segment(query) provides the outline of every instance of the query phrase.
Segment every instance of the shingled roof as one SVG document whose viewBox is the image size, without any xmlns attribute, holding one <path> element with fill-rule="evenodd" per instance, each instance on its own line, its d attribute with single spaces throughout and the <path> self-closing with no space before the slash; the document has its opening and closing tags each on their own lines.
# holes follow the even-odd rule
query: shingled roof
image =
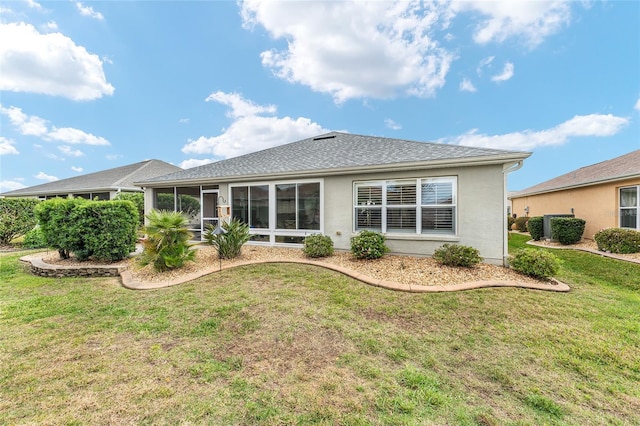
<svg viewBox="0 0 640 426">
<path fill-rule="evenodd" d="M 620 180 L 636 177 L 640 177 L 640 149 L 630 153 L 605 161 L 581 168 L 536 185 L 510 194 L 509 198 L 515 198 L 542 193 L 552 192 L 577 187 L 586 186 Z"/>
<path fill-rule="evenodd" d="M 140 187 L 134 185 L 133 182 L 150 179 L 165 174 L 179 171 L 183 169 L 160 160 L 153 159 L 89 174 L 82 175 L 34 186 L 11 191 L 1 194 L 8 197 L 35 196 L 93 192 L 121 191 L 141 191 Z"/>
<path fill-rule="evenodd" d="M 281 176 L 312 175 L 314 176 L 385 169 L 399 170 L 419 164 L 422 168 L 430 164 L 434 166 L 477 161 L 516 161 L 528 157 L 531 153 L 421 142 L 334 132 L 278 146 L 264 150 L 204 165 L 143 181 L 136 182 L 140 185 L 149 186 L 186 182 L 234 180 L 262 177 L 271 178 Z"/>
</svg>

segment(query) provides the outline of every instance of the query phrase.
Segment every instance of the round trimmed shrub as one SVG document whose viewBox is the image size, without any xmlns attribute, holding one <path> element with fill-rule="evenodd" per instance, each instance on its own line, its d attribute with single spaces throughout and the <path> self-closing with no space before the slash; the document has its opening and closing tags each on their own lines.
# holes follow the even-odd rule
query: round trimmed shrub
<svg viewBox="0 0 640 426">
<path fill-rule="evenodd" d="M 564 245 L 569 245 L 578 243 L 582 238 L 586 222 L 584 219 L 574 218 L 561 218 L 557 217 L 550 220 L 551 234 L 552 239 L 556 240 Z"/>
<path fill-rule="evenodd" d="M 507 230 L 510 231 L 511 231 L 514 224 L 515 224 L 516 218 L 515 218 L 511 215 L 507 215 Z"/>
<path fill-rule="evenodd" d="M 473 247 L 446 243 L 434 251 L 433 258 L 440 263 L 447 266 L 458 267 L 471 267 L 481 262 L 483 259 L 480 255 L 478 250 Z"/>
<path fill-rule="evenodd" d="M 46 240 L 44 235 L 40 227 L 36 226 L 31 230 L 24 235 L 23 242 L 23 247 L 31 249 L 46 248 L 47 246 Z"/>
<path fill-rule="evenodd" d="M 541 250 L 528 248 L 519 250 L 510 256 L 509 261 L 511 268 L 518 272 L 536 278 L 543 279 L 547 279 L 558 273 L 560 266 L 561 260 L 553 254 L 549 252 Z"/>
<path fill-rule="evenodd" d="M 314 235 L 307 236 L 304 240 L 303 252 L 307 257 L 314 258 L 318 258 L 330 256 L 333 254 L 334 249 L 332 240 L 329 236 L 320 234 L 312 234 Z"/>
<path fill-rule="evenodd" d="M 543 226 L 544 222 L 543 216 L 538 216 L 534 217 L 531 217 L 527 223 L 527 227 L 531 236 L 532 240 L 538 241 L 543 238 L 544 234 Z"/>
<path fill-rule="evenodd" d="M 525 216 L 522 216 L 515 219 L 515 225 L 517 230 L 521 232 L 527 232 L 527 222 L 529 218 Z"/>
<path fill-rule="evenodd" d="M 640 231 L 621 228 L 608 228 L 599 231 L 594 235 L 594 239 L 596 242 L 599 250 L 613 253 L 626 254 L 636 253 L 640 252 Z"/>
<path fill-rule="evenodd" d="M 364 230 L 350 238 L 351 246 L 351 251 L 354 257 L 358 259 L 377 259 L 383 257 L 389 250 L 385 243 L 385 237 L 380 233 L 374 231 Z"/>
</svg>

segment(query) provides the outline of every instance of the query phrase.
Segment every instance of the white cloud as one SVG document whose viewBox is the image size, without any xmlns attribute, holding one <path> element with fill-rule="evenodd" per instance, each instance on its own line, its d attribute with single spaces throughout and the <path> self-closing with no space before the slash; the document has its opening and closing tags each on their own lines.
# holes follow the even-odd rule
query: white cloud
<svg viewBox="0 0 640 426">
<path fill-rule="evenodd" d="M 29 116 L 23 112 L 20 108 L 12 106 L 6 108 L 0 105 L 0 113 L 8 117 L 13 126 L 15 126 L 22 135 L 30 136 L 37 136 L 41 137 L 47 133 L 47 129 L 46 120 L 36 116 Z"/>
<path fill-rule="evenodd" d="M 48 175 L 41 171 L 36 175 L 34 175 L 34 177 L 41 180 L 45 180 L 51 182 L 58 180 L 58 178 L 54 176 Z"/>
<path fill-rule="evenodd" d="M 183 153 L 196 154 L 211 154 L 221 158 L 229 158 L 264 149 L 327 132 L 323 127 L 307 118 L 301 117 L 295 119 L 288 117 L 261 116 L 254 114 L 271 113 L 276 113 L 276 107 L 272 105 L 266 106 L 261 106 L 243 98 L 238 94 L 217 92 L 216 96 L 207 98 L 208 101 L 214 100 L 231 108 L 227 115 L 235 119 L 231 124 L 221 135 L 210 137 L 202 136 L 195 140 L 190 140 L 182 149 Z"/>
<path fill-rule="evenodd" d="M 386 127 L 391 129 L 394 130 L 398 130 L 402 128 L 402 125 L 401 125 L 393 120 L 388 118 L 384 120 L 385 124 Z"/>
<path fill-rule="evenodd" d="M 458 137 L 443 140 L 439 142 L 451 143 L 466 146 L 518 150 L 530 150 L 540 147 L 564 144 L 571 139 L 577 137 L 602 137 L 615 135 L 630 122 L 627 118 L 601 114 L 590 114 L 592 115 L 576 116 L 552 128 L 538 131 L 527 130 L 500 135 L 492 135 L 480 134 L 474 129 Z"/>
<path fill-rule="evenodd" d="M 61 145 L 63 146 L 58 146 L 59 151 L 60 151 L 65 155 L 71 157 L 78 157 L 86 155 L 81 151 L 79 150 L 73 150 L 70 146 L 66 145 Z"/>
<path fill-rule="evenodd" d="M 12 154 L 16 155 L 20 153 L 19 152 L 14 146 L 15 142 L 13 140 L 0 136 L 0 155 L 7 155 Z"/>
<path fill-rule="evenodd" d="M 182 124 L 187 124 L 191 121 L 190 120 L 189 118 L 181 118 L 180 120 L 179 118 L 179 123 Z"/>
<path fill-rule="evenodd" d="M 0 27 L 0 39 L 13 41 L 9 43 L 0 43 L 0 61 L 3 65 L 0 75 L 0 90 L 45 94 L 55 96 L 61 96 L 78 101 L 90 100 L 113 94 L 114 88 L 106 79 L 101 60 L 97 55 L 89 53 L 84 47 L 76 45 L 73 40 L 58 32 L 45 34 L 39 33 L 32 25 L 24 23 L 2 23 Z"/>
<path fill-rule="evenodd" d="M 92 7 L 83 5 L 81 2 L 77 2 L 75 3 L 76 7 L 81 14 L 81 15 L 90 17 L 99 20 L 104 20 L 104 16 L 99 12 L 94 11 Z"/>
<path fill-rule="evenodd" d="M 48 121 L 36 116 L 30 116 L 24 113 L 20 108 L 12 106 L 6 108 L 0 105 L 0 114 L 7 116 L 12 124 L 22 135 L 29 136 L 36 136 L 49 141 L 58 141 L 71 144 L 82 144 L 103 146 L 111 144 L 104 138 L 83 131 L 75 128 L 66 127 L 58 128 L 54 126 L 49 130 Z"/>
<path fill-rule="evenodd" d="M 183 161 L 178 165 L 180 168 L 187 169 L 207 164 L 211 163 L 217 160 L 213 159 L 188 159 Z"/>
<path fill-rule="evenodd" d="M 470 80 L 466 78 L 462 78 L 464 79 L 460 82 L 459 89 L 460 91 L 473 92 L 477 92 L 476 88 Z"/>
<path fill-rule="evenodd" d="M 29 7 L 35 9 L 40 10 L 44 9 L 43 8 L 40 4 L 33 0 L 25 0 L 25 1 Z"/>
<path fill-rule="evenodd" d="M 285 50 L 272 49 L 261 53 L 263 65 L 273 70 L 275 75 L 287 81 L 308 86 L 314 91 L 331 94 L 337 103 L 356 98 L 388 98 L 403 93 L 421 97 L 434 96 L 436 91 L 444 85 L 446 75 L 455 54 L 441 47 L 431 35 L 435 30 L 447 29 L 451 16 L 448 6 L 437 3 L 394 2 L 277 2 L 258 0 L 249 0 L 240 4 L 244 27 L 250 28 L 260 25 L 275 39 L 283 39 L 288 43 Z"/>
<path fill-rule="evenodd" d="M 111 144 L 105 139 L 83 131 L 78 129 L 66 127 L 64 128 L 55 128 L 54 126 L 53 130 L 48 133 L 46 138 L 50 140 L 55 140 L 72 144 L 83 144 L 101 146 L 106 146 Z"/>
<path fill-rule="evenodd" d="M 514 67 L 513 63 L 510 62 L 506 62 L 502 72 L 499 74 L 495 75 L 490 79 L 495 82 L 499 82 L 506 81 L 512 78 L 514 74 Z"/>
<path fill-rule="evenodd" d="M 16 179 L 12 180 L 0 180 L 0 192 L 6 192 L 24 188 L 27 187 L 18 180 L 19 179 Z"/>
<path fill-rule="evenodd" d="M 640 97 L 635 104 L 634 109 L 638 110 L 639 112 L 640 110 Z"/>
<path fill-rule="evenodd" d="M 492 63 L 495 58 L 495 56 L 484 57 L 480 62 L 476 70 L 478 76 L 481 76 L 483 72 L 483 68 L 490 67 Z"/>
<path fill-rule="evenodd" d="M 41 27 L 47 30 L 56 31 L 58 30 L 58 26 L 56 22 L 52 21 L 50 21 L 48 22 Z"/>
<path fill-rule="evenodd" d="M 79 173 L 83 171 L 84 169 L 81 167 L 72 166 L 71 169 L 75 172 Z"/>
<path fill-rule="evenodd" d="M 451 6 L 454 13 L 461 12 L 473 12 L 481 14 L 483 18 L 476 27 L 473 38 L 476 43 L 483 44 L 494 42 L 500 43 L 510 38 L 520 38 L 528 47 L 533 48 L 542 43 L 544 39 L 557 32 L 563 27 L 568 25 L 571 20 L 571 1 L 565 0 L 541 1 L 515 1 L 511 0 L 493 1 L 477 1 L 465 0 L 463 1 L 454 1 Z"/>
</svg>

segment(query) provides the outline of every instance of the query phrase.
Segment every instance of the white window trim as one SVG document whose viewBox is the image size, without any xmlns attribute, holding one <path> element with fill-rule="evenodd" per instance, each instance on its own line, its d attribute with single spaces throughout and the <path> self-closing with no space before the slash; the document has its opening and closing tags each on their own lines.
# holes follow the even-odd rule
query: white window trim
<svg viewBox="0 0 640 426">
<path fill-rule="evenodd" d="M 366 208 L 357 204 L 358 198 L 358 187 L 367 186 L 382 186 L 381 225 L 381 233 L 387 234 L 394 239 L 402 239 L 402 236 L 421 236 L 425 239 L 441 238 L 448 239 L 457 239 L 458 235 L 458 202 L 457 198 L 458 190 L 458 176 L 433 176 L 431 177 L 426 177 L 407 179 L 374 180 L 368 181 L 357 181 L 353 183 L 352 220 L 352 233 L 360 232 L 356 229 L 356 212 L 358 208 Z M 433 208 L 441 207 L 454 209 L 453 220 L 453 232 L 422 232 L 422 207 Z M 416 232 L 388 232 L 387 225 L 387 208 L 416 208 Z M 452 204 L 443 205 L 439 204 L 434 204 L 422 205 L 422 184 L 429 181 L 451 182 L 452 186 Z M 390 185 L 407 183 L 414 182 L 416 186 L 416 204 L 387 205 L 387 187 Z"/>
<path fill-rule="evenodd" d="M 618 216 L 617 218 L 619 227 L 625 229 L 631 229 L 640 230 L 640 185 L 630 185 L 632 186 L 618 187 Z M 625 189 L 636 189 L 636 207 L 621 207 L 622 198 L 621 193 Z M 621 216 L 622 210 L 633 210 L 636 209 L 636 227 L 634 228 L 622 227 Z"/>
</svg>

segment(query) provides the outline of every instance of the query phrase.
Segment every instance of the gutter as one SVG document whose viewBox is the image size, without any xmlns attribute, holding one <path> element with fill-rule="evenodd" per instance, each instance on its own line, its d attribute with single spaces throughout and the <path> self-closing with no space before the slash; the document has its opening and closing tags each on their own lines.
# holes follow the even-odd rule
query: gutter
<svg viewBox="0 0 640 426">
<path fill-rule="evenodd" d="M 507 175 L 522 168 L 523 164 L 523 160 L 516 161 L 516 163 L 503 167 L 503 212 L 502 216 L 503 226 L 503 266 L 508 267 L 509 264 L 508 259 L 508 233 L 507 226 L 508 222 L 506 213 L 507 209 L 507 196 L 508 192 L 507 187 Z"/>
</svg>

